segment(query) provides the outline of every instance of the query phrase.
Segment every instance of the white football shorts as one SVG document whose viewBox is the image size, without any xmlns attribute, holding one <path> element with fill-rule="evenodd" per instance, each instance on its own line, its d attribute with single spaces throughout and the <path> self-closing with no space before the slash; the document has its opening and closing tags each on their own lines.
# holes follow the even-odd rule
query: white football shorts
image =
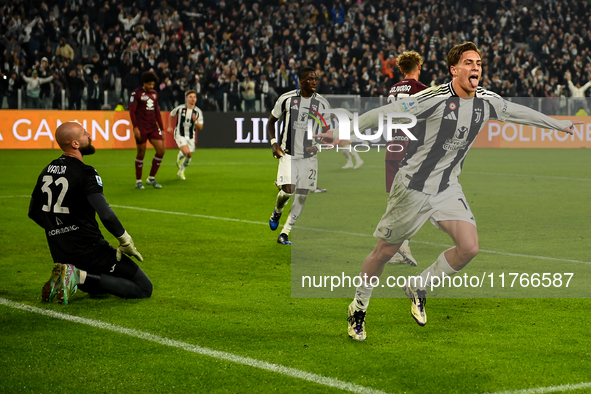
<svg viewBox="0 0 591 394">
<path fill-rule="evenodd" d="M 393 244 L 398 244 L 414 236 L 429 219 L 436 228 L 443 230 L 437 222 L 451 220 L 459 220 L 468 222 L 476 226 L 475 218 L 463 193 L 461 185 L 457 183 L 452 184 L 444 191 L 435 195 L 426 194 L 406 187 L 402 181 L 402 176 L 400 172 L 395 177 L 388 199 L 387 209 L 377 226 L 374 236 Z"/>
<path fill-rule="evenodd" d="M 189 147 L 190 152 L 194 152 L 195 150 L 195 142 L 194 138 L 190 139 L 186 137 L 178 135 L 175 132 L 175 136 L 174 138 L 176 143 L 179 148 L 185 145 Z"/>
<path fill-rule="evenodd" d="M 279 163 L 276 182 L 278 186 L 289 184 L 295 184 L 297 189 L 302 189 L 315 190 L 317 183 L 317 176 L 318 164 L 317 157 L 315 156 L 308 158 L 295 158 L 289 154 L 285 154 L 279 159 Z"/>
</svg>

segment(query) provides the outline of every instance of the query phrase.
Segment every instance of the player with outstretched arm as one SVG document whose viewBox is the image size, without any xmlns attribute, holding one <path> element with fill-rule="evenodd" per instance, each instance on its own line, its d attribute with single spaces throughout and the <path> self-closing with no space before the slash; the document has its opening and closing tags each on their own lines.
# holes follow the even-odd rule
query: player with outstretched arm
<svg viewBox="0 0 591 394">
<path fill-rule="evenodd" d="M 467 153 L 477 136 L 489 119 L 519 123 L 543 128 L 561 130 L 572 135 L 573 125 L 571 121 L 554 119 L 532 109 L 506 101 L 498 95 L 478 86 L 482 70 L 481 52 L 473 42 L 467 42 L 454 46 L 448 53 L 447 64 L 453 80 L 449 83 L 427 89 L 412 97 L 402 99 L 363 114 L 359 119 L 359 129 L 364 130 L 378 126 L 379 113 L 407 113 L 416 117 L 417 123 L 411 131 L 418 140 L 409 142 L 407 153 L 394 180 L 385 211 L 373 235 L 379 239 L 374 249 L 364 260 L 360 276 L 369 278 L 356 289 L 355 296 L 348 309 L 348 333 L 351 338 L 361 341 L 366 339 L 365 320 L 367 309 L 373 289 L 370 278 L 380 276 L 386 263 L 396 252 L 402 243 L 416 234 L 427 220 L 448 234 L 456 246 L 441 253 L 434 263 L 421 272 L 415 283 L 407 283 L 405 293 L 411 300 L 411 315 L 419 325 L 424 326 L 427 321 L 425 309 L 426 291 L 433 277 L 451 276 L 457 273 L 475 257 L 479 250 L 476 222 L 458 180 Z M 332 137 L 331 131 L 321 137 Z"/>
</svg>

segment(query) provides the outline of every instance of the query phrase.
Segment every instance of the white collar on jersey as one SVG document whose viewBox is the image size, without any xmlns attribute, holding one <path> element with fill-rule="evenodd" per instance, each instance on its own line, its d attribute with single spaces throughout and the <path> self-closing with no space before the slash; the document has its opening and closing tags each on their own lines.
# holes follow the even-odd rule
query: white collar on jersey
<svg viewBox="0 0 591 394">
<path fill-rule="evenodd" d="M 301 96 L 301 89 L 296 89 L 296 95 L 301 97 L 303 98 L 305 97 Z M 311 96 L 305 99 L 308 99 L 315 98 L 315 97 L 317 93 L 315 92 L 313 92 L 312 96 Z"/>
</svg>

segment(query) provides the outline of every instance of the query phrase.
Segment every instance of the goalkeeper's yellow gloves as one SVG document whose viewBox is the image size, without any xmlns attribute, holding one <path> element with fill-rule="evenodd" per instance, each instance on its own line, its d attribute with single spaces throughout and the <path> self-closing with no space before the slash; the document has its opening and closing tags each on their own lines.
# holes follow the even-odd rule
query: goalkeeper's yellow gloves
<svg viewBox="0 0 591 394">
<path fill-rule="evenodd" d="M 120 243 L 116 251 L 116 255 L 117 261 L 120 261 L 122 252 L 131 257 L 134 257 L 141 262 L 143 262 L 143 258 L 135 246 L 133 241 L 130 235 L 125 230 L 124 234 L 117 238 Z"/>
</svg>

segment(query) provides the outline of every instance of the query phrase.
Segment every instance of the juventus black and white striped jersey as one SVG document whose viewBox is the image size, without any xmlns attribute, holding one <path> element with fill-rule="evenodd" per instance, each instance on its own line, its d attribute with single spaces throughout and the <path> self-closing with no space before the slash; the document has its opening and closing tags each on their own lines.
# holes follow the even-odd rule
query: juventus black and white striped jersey
<svg viewBox="0 0 591 394">
<path fill-rule="evenodd" d="M 409 142 L 407 153 L 400 165 L 400 172 L 406 187 L 429 194 L 436 194 L 443 191 L 452 183 L 457 182 L 467 153 L 479 133 L 489 119 L 519 123 L 544 128 L 561 130 L 573 124 L 567 120 L 557 120 L 524 106 L 509 102 L 493 92 L 478 87 L 474 98 L 461 98 L 456 95 L 451 83 L 430 88 L 411 96 L 370 111 L 359 117 L 359 131 L 378 126 L 379 114 L 395 113 L 410 113 L 417 117 L 417 124 L 411 129 L 417 140 Z"/>
<path fill-rule="evenodd" d="M 306 148 L 317 144 L 312 136 L 323 132 L 322 128 L 326 128 L 324 120 L 325 116 L 320 114 L 326 109 L 330 109 L 330 105 L 326 99 L 319 94 L 315 93 L 309 98 L 305 98 L 300 95 L 300 90 L 292 90 L 279 97 L 271 113 L 274 117 L 282 121 L 279 142 L 285 153 L 295 157 L 311 157 Z M 308 124 L 310 121 L 312 125 L 312 133 L 308 136 Z M 329 125 L 329 117 L 327 117 L 326 125 Z"/>
<path fill-rule="evenodd" d="M 197 123 L 203 125 L 203 115 L 201 110 L 196 106 L 192 109 L 187 109 L 186 103 L 176 107 L 171 111 L 170 116 L 173 117 L 177 115 L 177 120 L 174 133 L 175 133 L 175 136 L 182 136 L 190 139 L 194 139 L 194 134 L 195 128 Z M 197 118 L 196 121 L 193 121 L 193 114 L 195 114 Z"/>
</svg>

